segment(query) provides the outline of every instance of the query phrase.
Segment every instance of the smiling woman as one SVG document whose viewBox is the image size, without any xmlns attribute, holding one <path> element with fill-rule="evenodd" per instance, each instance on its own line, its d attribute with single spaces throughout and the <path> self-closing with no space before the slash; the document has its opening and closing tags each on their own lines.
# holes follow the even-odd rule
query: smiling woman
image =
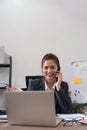
<svg viewBox="0 0 87 130">
<path fill-rule="evenodd" d="M 41 61 L 41 68 L 42 74 L 43 76 L 39 78 L 32 79 L 30 83 L 29 81 L 28 90 L 31 91 L 38 91 L 42 90 L 43 92 L 43 90 L 48 91 L 46 90 L 54 91 L 55 102 L 55 106 L 56 114 L 59 113 L 71 113 L 72 111 L 72 105 L 71 100 L 68 94 L 68 85 L 66 81 L 65 83 L 62 79 L 62 74 L 60 70 L 60 65 L 58 57 L 54 54 L 50 53 L 46 53 L 48 54 L 44 55 Z M 7 88 L 8 91 L 20 91 L 19 89 L 15 88 Z M 56 77 L 58 77 L 58 79 L 56 82 Z"/>
<path fill-rule="evenodd" d="M 60 65 L 59 60 L 56 55 L 49 53 L 51 54 L 46 54 L 43 58 L 41 64 L 41 69 L 42 73 L 45 78 L 47 86 L 49 89 L 52 89 L 54 82 L 56 82 L 56 89 L 59 90 L 60 89 L 60 85 L 62 80 L 62 73 L 60 71 Z M 56 76 L 58 79 L 57 83 L 56 81 Z"/>
</svg>

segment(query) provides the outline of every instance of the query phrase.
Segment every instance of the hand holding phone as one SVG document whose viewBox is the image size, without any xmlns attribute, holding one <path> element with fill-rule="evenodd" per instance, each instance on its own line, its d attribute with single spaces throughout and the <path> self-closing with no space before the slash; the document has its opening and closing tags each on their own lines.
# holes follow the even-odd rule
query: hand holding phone
<svg viewBox="0 0 87 130">
<path fill-rule="evenodd" d="M 59 71 L 57 71 L 56 74 L 56 87 L 58 91 L 60 88 L 60 87 L 62 80 L 62 73 Z"/>
</svg>

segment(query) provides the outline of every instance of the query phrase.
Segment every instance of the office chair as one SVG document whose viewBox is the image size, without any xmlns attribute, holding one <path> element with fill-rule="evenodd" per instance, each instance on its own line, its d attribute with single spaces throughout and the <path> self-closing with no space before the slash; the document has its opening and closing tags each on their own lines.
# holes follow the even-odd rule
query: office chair
<svg viewBox="0 0 87 130">
<path fill-rule="evenodd" d="M 44 76 L 38 75 L 35 75 L 31 76 L 25 76 L 26 85 L 26 89 L 24 90 L 27 90 L 29 85 L 29 80 L 33 79 L 42 78 Z"/>
</svg>

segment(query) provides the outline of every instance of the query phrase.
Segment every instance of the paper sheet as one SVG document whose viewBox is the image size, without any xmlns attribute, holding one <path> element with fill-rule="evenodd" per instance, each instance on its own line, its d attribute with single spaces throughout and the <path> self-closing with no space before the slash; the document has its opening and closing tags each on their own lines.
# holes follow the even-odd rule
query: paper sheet
<svg viewBox="0 0 87 130">
<path fill-rule="evenodd" d="M 7 115 L 0 115 L 0 122 L 7 122 Z"/>
<path fill-rule="evenodd" d="M 56 115 L 63 119 L 69 119 L 67 118 L 71 119 L 69 118 L 74 119 L 78 117 L 82 117 L 87 118 L 87 115 L 78 113 L 76 114 L 58 114 Z"/>
</svg>

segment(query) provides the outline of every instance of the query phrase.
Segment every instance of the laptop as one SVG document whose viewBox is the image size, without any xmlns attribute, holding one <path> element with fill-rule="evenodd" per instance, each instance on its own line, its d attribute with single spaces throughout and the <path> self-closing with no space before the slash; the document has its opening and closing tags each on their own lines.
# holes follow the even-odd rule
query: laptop
<svg viewBox="0 0 87 130">
<path fill-rule="evenodd" d="M 9 124 L 18 125 L 25 125 L 42 126 L 56 126 L 63 120 L 60 118 L 56 118 L 55 109 L 54 96 L 54 92 L 52 91 L 24 91 L 22 92 L 5 92 L 5 101 L 6 105 L 7 119 Z"/>
</svg>

